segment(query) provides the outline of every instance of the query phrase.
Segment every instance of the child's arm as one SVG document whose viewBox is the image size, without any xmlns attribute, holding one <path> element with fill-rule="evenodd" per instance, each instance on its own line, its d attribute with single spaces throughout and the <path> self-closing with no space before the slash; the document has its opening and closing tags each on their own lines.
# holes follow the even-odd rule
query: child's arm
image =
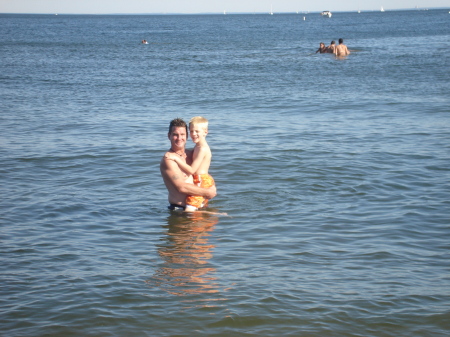
<svg viewBox="0 0 450 337">
<path fill-rule="evenodd" d="M 194 157 L 192 164 L 193 165 L 189 165 L 181 159 L 178 155 L 174 154 L 170 156 L 165 157 L 176 162 L 181 169 L 187 173 L 193 175 L 197 171 L 206 155 L 206 151 L 205 149 L 200 147 L 199 149 L 194 149 L 193 157 Z"/>
<path fill-rule="evenodd" d="M 185 162 L 179 157 L 174 157 L 170 159 L 172 159 L 175 161 L 182 170 L 191 175 L 193 175 L 195 172 L 195 170 Z"/>
</svg>

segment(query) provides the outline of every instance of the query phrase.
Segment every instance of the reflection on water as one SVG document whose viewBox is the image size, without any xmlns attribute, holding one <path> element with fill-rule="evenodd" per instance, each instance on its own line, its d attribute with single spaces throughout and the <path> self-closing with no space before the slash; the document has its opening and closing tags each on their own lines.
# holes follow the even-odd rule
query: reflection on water
<svg viewBox="0 0 450 337">
<path fill-rule="evenodd" d="M 215 277 L 213 275 L 216 269 L 210 266 L 208 261 L 212 256 L 214 245 L 210 244 L 208 239 L 218 221 L 218 216 L 207 214 L 188 214 L 173 212 L 167 217 L 167 225 L 163 227 L 167 229 L 166 236 L 162 243 L 158 247 L 158 253 L 163 261 L 162 265 L 158 268 L 152 278 L 146 282 L 154 285 L 171 294 L 183 296 L 189 294 L 214 293 L 219 292 Z"/>
</svg>

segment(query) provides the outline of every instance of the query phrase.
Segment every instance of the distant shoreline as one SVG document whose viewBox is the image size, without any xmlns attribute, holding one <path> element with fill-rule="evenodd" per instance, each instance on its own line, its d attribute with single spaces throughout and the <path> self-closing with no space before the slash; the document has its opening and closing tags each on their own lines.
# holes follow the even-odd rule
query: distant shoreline
<svg viewBox="0 0 450 337">
<path fill-rule="evenodd" d="M 63 15 L 67 16 L 70 15 L 95 15 L 93 16 L 107 15 L 111 16 L 115 15 L 119 16 L 144 16 L 185 15 L 225 15 L 223 12 L 209 12 L 187 13 L 175 13 L 177 12 L 169 13 L 36 13 L 17 12 L 13 13 L 0 13 L 0 15 L 56 15 L 54 16 Z M 368 10 L 360 10 L 360 13 L 358 13 L 357 9 L 350 11 L 331 11 L 334 13 L 355 13 L 362 14 L 367 13 L 384 13 L 389 12 L 410 11 L 417 11 L 440 10 L 450 10 L 450 7 L 439 7 L 427 8 L 415 8 L 393 9 L 386 9 L 382 12 L 378 9 Z M 320 14 L 322 11 L 293 11 L 291 12 L 274 12 L 274 15 L 297 15 L 316 14 Z M 265 15 L 269 15 L 269 12 L 227 12 L 226 15 Z"/>
</svg>

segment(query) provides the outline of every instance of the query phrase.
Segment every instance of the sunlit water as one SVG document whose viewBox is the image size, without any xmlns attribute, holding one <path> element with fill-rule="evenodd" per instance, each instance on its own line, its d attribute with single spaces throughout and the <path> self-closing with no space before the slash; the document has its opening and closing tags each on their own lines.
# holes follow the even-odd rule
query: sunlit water
<svg viewBox="0 0 450 337">
<path fill-rule="evenodd" d="M 450 16 L 447 10 L 374 13 L 335 13 L 330 20 L 315 14 L 302 15 L 96 16 L 50 16 L 0 15 L 0 55 L 1 246 L 0 335 L 13 336 L 447 336 L 450 332 L 450 108 L 448 74 L 450 55 Z M 200 114 L 211 120 L 208 141 L 214 154 L 211 170 L 218 187 L 218 196 L 210 202 L 211 210 L 229 213 L 229 217 L 205 215 L 184 216 L 167 210 L 167 194 L 159 174 L 159 160 L 169 145 L 167 134 L 169 121 L 175 117 L 189 118 Z M 342 37 L 353 53 L 344 60 L 314 53 L 321 41 L 327 44 Z"/>
</svg>

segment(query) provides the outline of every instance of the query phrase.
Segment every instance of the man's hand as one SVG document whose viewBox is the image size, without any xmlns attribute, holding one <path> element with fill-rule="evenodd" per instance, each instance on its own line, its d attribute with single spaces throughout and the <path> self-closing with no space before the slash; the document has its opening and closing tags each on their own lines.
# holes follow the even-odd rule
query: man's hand
<svg viewBox="0 0 450 337">
<path fill-rule="evenodd" d="M 207 199 L 211 199 L 214 198 L 217 194 L 216 187 L 214 184 L 213 186 L 207 189 L 207 194 L 209 195 L 205 195 L 206 200 Z"/>
</svg>

